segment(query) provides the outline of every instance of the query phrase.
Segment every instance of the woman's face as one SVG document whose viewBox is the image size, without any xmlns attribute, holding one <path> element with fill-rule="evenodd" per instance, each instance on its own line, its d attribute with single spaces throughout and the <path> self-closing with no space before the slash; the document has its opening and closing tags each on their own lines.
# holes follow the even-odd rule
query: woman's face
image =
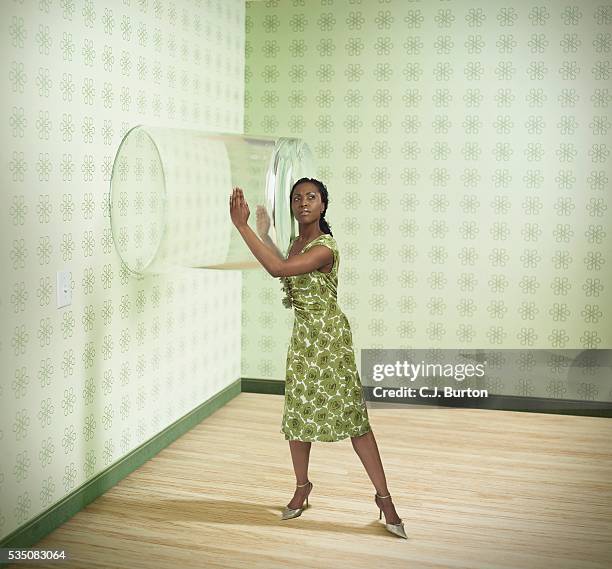
<svg viewBox="0 0 612 569">
<path fill-rule="evenodd" d="M 321 195 L 316 185 L 310 182 L 304 182 L 296 186 L 292 195 L 291 206 L 294 217 L 301 223 L 308 223 L 314 221 L 318 221 L 325 207 L 321 199 Z"/>
</svg>

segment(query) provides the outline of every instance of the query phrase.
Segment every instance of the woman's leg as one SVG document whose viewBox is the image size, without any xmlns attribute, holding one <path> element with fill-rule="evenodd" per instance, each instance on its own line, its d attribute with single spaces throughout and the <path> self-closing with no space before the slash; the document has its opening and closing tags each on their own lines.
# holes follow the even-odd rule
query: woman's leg
<svg viewBox="0 0 612 569">
<path fill-rule="evenodd" d="M 293 440 L 289 440 L 289 444 L 293 463 L 296 480 L 296 484 L 303 485 L 309 481 L 308 472 L 309 457 L 312 443 L 308 442 Z M 310 485 L 299 488 L 296 487 L 294 496 L 287 506 L 292 509 L 301 507 L 310 489 Z"/>
<path fill-rule="evenodd" d="M 377 493 L 381 496 L 385 496 L 389 495 L 385 474 L 376 441 L 372 430 L 367 433 L 358 437 L 351 437 L 351 441 L 354 449 L 364 466 L 366 471 L 374 486 Z M 379 507 L 383 510 L 387 523 L 396 524 L 401 521 L 396 511 L 391 498 L 378 499 Z"/>
</svg>

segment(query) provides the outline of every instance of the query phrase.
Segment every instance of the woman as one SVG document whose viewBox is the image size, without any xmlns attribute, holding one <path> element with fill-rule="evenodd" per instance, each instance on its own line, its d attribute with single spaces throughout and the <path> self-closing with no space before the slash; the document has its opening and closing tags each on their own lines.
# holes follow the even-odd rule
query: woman
<svg viewBox="0 0 612 569">
<path fill-rule="evenodd" d="M 308 464 L 312 441 L 333 442 L 350 437 L 352 444 L 376 490 L 374 499 L 379 509 L 379 520 L 385 514 L 387 531 L 407 539 L 402 521 L 397 514 L 386 484 L 386 479 L 375 438 L 371 429 L 356 365 L 349 322 L 336 303 L 339 251 L 325 218 L 328 202 L 328 193 L 324 184 L 316 179 L 302 178 L 293 185 L 290 195 L 291 211 L 299 226 L 299 237 L 291 240 L 286 259 L 268 237 L 269 221 L 265 208 L 258 206 L 257 223 L 261 241 L 247 223 L 250 212 L 241 189 L 235 187 L 230 197 L 230 213 L 232 221 L 254 255 L 271 276 L 281 278 L 287 295 L 283 302 L 285 307 L 295 307 L 295 320 L 287 358 L 285 404 L 281 429 L 289 443 L 297 483 L 294 495 L 283 511 L 282 520 L 294 518 L 302 514 L 313 485 L 308 479 Z"/>
</svg>

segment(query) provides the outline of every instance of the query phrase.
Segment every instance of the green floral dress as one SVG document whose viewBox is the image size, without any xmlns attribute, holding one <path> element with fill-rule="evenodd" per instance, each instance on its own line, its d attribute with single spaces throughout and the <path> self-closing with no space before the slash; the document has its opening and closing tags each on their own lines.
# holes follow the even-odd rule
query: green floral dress
<svg viewBox="0 0 612 569">
<path fill-rule="evenodd" d="M 332 442 L 367 433 L 371 428 L 355 359 L 351 329 L 347 318 L 337 304 L 337 292 L 339 253 L 335 239 L 330 234 L 322 234 L 306 245 L 300 254 L 317 245 L 328 246 L 334 252 L 334 264 L 329 274 L 316 270 L 310 273 L 281 278 L 286 296 L 283 303 L 286 308 L 294 308 L 295 319 L 286 362 L 285 400 L 281 431 L 287 440 Z M 292 239 L 287 252 L 287 258 L 293 244 Z"/>
</svg>

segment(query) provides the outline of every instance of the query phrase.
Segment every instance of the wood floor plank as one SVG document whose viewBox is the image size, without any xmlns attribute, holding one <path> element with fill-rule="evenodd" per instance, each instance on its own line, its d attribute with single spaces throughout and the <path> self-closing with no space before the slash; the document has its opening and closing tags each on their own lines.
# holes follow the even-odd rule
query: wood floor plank
<svg viewBox="0 0 612 569">
<path fill-rule="evenodd" d="M 244 392 L 153 458 L 36 545 L 40 548 L 65 548 L 71 556 L 69 561 L 31 567 L 141 569 L 152 567 L 218 568 L 370 569 L 374 568 L 605 569 L 612 567 L 612 421 L 606 418 L 415 406 L 392 410 L 370 409 L 369 413 L 397 511 L 403 519 L 409 540 L 399 539 L 385 531 L 373 499 L 374 490 L 349 440 L 333 443 L 312 443 L 309 475 L 314 484 L 309 507 L 298 519 L 280 521 L 280 511 L 292 496 L 295 483 L 288 445 L 280 431 L 283 397 Z"/>
</svg>

